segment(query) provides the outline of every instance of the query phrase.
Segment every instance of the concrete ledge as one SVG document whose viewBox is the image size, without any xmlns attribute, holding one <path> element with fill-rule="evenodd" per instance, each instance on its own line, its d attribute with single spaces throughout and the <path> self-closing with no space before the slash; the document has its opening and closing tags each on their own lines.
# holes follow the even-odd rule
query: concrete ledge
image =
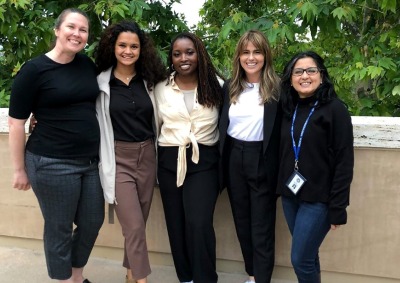
<svg viewBox="0 0 400 283">
<path fill-rule="evenodd" d="M 377 117 L 357 116 L 353 116 L 352 119 L 354 135 L 354 147 L 390 148 L 400 148 L 400 117 Z M 8 124 L 7 120 L 8 116 L 8 108 L 0 108 L 0 133 L 8 133 Z M 28 122 L 26 125 L 26 131 L 28 134 Z"/>
<path fill-rule="evenodd" d="M 373 117 L 357 116 L 353 116 L 352 119 L 354 135 L 354 146 L 357 147 L 387 148 L 400 148 L 400 117 Z"/>
<path fill-rule="evenodd" d="M 8 133 L 9 129 L 8 128 L 8 108 L 0 108 L 0 133 Z M 29 126 L 28 123 L 26 123 L 25 128 L 25 132 L 28 133 Z"/>
</svg>

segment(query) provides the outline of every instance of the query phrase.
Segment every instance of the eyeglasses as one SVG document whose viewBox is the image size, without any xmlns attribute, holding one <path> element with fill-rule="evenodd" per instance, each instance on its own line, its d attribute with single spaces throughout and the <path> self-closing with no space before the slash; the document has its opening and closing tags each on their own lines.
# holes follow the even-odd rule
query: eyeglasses
<svg viewBox="0 0 400 283">
<path fill-rule="evenodd" d="M 294 76 L 302 76 L 304 72 L 311 76 L 315 75 L 320 71 L 318 67 L 310 67 L 305 69 L 299 68 L 297 68 L 293 69 L 292 74 Z"/>
</svg>

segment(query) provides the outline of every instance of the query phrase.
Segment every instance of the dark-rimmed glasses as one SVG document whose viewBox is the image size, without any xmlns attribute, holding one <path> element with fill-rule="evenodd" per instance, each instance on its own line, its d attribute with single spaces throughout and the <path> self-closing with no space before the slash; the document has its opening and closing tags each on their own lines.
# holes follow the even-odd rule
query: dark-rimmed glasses
<svg viewBox="0 0 400 283">
<path fill-rule="evenodd" d="M 292 74 L 294 76 L 302 76 L 304 72 L 311 76 L 315 75 L 320 71 L 318 67 L 310 67 L 305 69 L 299 68 L 297 68 L 293 69 Z"/>
</svg>

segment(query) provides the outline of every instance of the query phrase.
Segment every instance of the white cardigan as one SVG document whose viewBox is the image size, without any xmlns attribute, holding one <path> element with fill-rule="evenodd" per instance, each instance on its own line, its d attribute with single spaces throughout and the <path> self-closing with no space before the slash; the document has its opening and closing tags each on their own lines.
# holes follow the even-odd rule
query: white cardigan
<svg viewBox="0 0 400 283">
<path fill-rule="evenodd" d="M 109 70 L 104 71 L 98 75 L 97 79 L 100 89 L 100 93 L 96 101 L 96 106 L 97 118 L 99 123 L 100 129 L 99 173 L 102 187 L 103 189 L 105 201 L 111 204 L 115 204 L 115 188 L 116 166 L 114 144 L 114 136 L 111 118 L 109 109 L 110 101 L 110 88 L 109 84 L 112 68 L 107 69 Z M 158 129 L 157 109 L 153 92 L 148 90 L 146 81 L 143 82 L 149 95 L 154 109 L 153 126 L 153 131 L 157 139 Z M 157 145 L 157 141 L 155 141 L 155 145 Z"/>
</svg>

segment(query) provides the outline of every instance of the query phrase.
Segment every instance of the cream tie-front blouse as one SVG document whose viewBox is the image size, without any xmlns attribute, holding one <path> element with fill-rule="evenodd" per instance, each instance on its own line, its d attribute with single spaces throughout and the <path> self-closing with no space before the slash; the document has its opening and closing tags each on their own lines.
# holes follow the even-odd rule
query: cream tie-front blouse
<svg viewBox="0 0 400 283">
<path fill-rule="evenodd" d="M 156 103 L 158 110 L 158 115 L 160 120 L 161 130 L 158 140 L 159 146 L 178 146 L 177 171 L 177 186 L 180 187 L 184 182 L 187 170 L 186 153 L 186 148 L 192 145 L 192 155 L 191 159 L 196 165 L 200 159 L 198 143 L 209 146 L 215 145 L 219 139 L 219 134 L 217 126 L 218 118 L 218 111 L 217 107 L 208 108 L 198 104 L 197 97 L 197 89 L 194 93 L 194 103 L 192 111 L 189 114 L 184 99 L 184 95 L 174 80 L 175 73 L 172 73 L 167 86 L 167 80 L 157 84 L 154 91 L 156 99 Z"/>
</svg>

